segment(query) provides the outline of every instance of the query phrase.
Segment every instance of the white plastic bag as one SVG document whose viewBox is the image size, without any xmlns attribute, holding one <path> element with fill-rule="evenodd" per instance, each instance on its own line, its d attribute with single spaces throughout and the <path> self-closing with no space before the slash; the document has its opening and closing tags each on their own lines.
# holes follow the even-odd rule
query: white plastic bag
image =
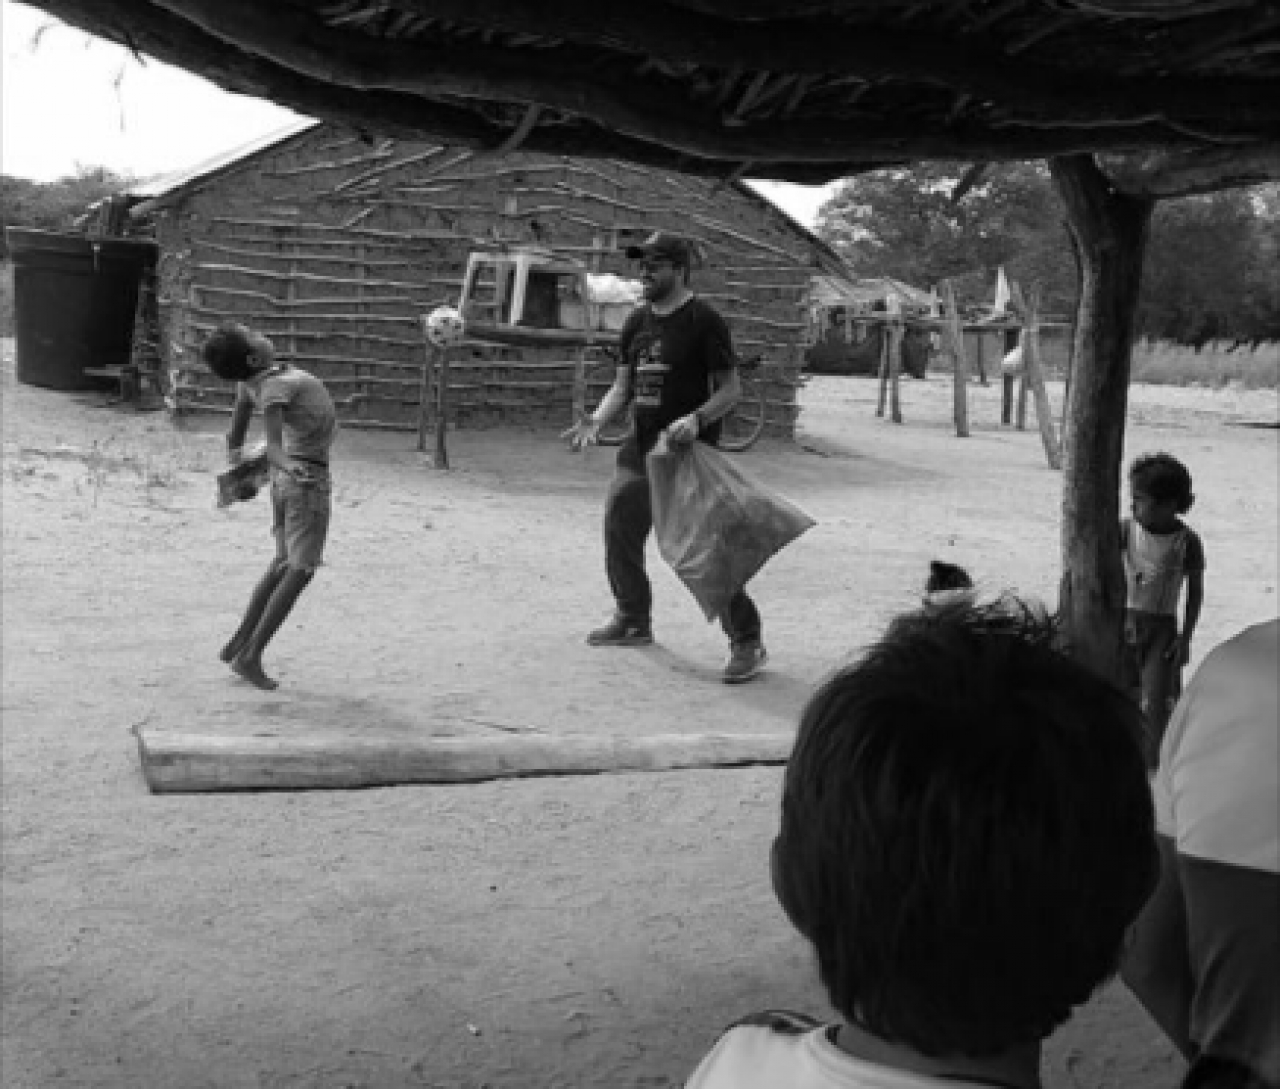
<svg viewBox="0 0 1280 1089">
<path fill-rule="evenodd" d="M 647 459 L 655 534 L 660 553 L 695 597 L 709 622 L 726 613 L 730 601 L 772 556 L 816 523 L 801 509 L 744 474 L 729 456 L 697 440 L 684 447 L 669 448 L 663 439 Z"/>
</svg>

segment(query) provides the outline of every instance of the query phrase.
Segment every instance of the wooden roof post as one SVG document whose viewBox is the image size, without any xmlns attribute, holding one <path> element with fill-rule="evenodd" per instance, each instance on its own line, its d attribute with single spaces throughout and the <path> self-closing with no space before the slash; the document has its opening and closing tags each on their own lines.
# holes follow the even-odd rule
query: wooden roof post
<svg viewBox="0 0 1280 1089">
<path fill-rule="evenodd" d="M 1057 470 L 1061 468 L 1061 453 L 1054 426 L 1053 416 L 1045 384 L 1039 348 L 1038 310 L 1039 304 L 1039 291 L 1032 288 L 1029 301 L 1025 308 L 1027 324 L 1022 335 L 1022 341 L 1025 381 L 1030 387 L 1034 398 L 1038 423 L 1047 460 L 1051 468 Z"/>
<path fill-rule="evenodd" d="M 889 368 L 890 338 L 888 325 L 876 323 L 871 326 L 878 331 L 880 338 L 880 352 L 878 393 L 876 413 L 877 418 L 884 416 L 889 378 Z"/>
<path fill-rule="evenodd" d="M 893 423 L 899 424 L 903 422 L 901 410 L 900 389 L 900 379 L 902 367 L 905 335 L 905 329 L 902 313 L 901 300 L 891 294 L 887 299 L 888 312 L 890 316 L 888 347 L 890 417 Z"/>
<path fill-rule="evenodd" d="M 1068 213 L 1068 221 L 1080 252 L 1082 277 L 1072 379 L 1064 438 L 1064 490 L 1062 528 L 1062 582 L 1060 611 L 1074 656 L 1104 675 L 1118 680 L 1120 674 L 1125 588 L 1119 541 L 1120 487 L 1133 329 L 1144 253 L 1154 200 L 1118 193 L 1087 153 L 1049 159 L 1050 170 Z"/>
<path fill-rule="evenodd" d="M 1011 280 L 1009 286 L 1012 308 L 1020 323 L 1017 338 L 1017 347 L 1022 351 L 1022 363 L 1017 376 L 1017 393 L 1015 423 L 1016 429 L 1020 431 L 1026 429 L 1028 389 L 1028 373 L 1026 363 L 1026 336 L 1029 325 L 1025 299 L 1019 283 Z"/>
<path fill-rule="evenodd" d="M 968 382 L 968 365 L 958 311 L 952 283 L 950 279 L 943 281 L 944 313 L 944 323 L 953 356 L 953 399 L 956 433 L 958 437 L 970 437 L 967 396 Z"/>
</svg>

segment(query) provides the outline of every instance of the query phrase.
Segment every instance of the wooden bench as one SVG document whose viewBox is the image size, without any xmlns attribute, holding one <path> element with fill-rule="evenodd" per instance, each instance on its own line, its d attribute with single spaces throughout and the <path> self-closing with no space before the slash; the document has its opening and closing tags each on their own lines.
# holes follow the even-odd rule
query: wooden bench
<svg viewBox="0 0 1280 1089">
<path fill-rule="evenodd" d="M 100 367 L 85 367 L 82 372 L 86 377 L 100 378 L 114 381 L 118 384 L 120 399 L 129 402 L 141 402 L 145 386 L 149 386 L 158 397 L 163 394 L 157 373 L 143 370 L 132 364 Z"/>
</svg>

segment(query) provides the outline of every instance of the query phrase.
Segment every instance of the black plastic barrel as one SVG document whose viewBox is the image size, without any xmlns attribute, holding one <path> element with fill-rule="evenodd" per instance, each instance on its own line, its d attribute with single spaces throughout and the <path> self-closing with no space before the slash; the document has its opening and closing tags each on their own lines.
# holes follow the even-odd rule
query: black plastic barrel
<svg viewBox="0 0 1280 1089">
<path fill-rule="evenodd" d="M 85 370 L 126 365 L 130 361 L 135 313 L 143 272 L 155 263 L 157 248 L 153 242 L 93 237 L 10 227 L 6 234 L 14 269 L 16 376 L 21 383 L 60 390 L 87 389 L 99 383 Z"/>
</svg>

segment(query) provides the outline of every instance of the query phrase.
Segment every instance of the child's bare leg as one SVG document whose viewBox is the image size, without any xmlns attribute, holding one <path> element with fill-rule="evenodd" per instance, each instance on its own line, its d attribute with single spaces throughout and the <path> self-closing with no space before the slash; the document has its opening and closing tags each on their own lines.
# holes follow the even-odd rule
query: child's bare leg
<svg viewBox="0 0 1280 1089">
<path fill-rule="evenodd" d="M 218 655 L 222 661 L 230 664 L 238 657 L 261 620 L 271 598 L 288 568 L 283 559 L 277 557 L 255 587 L 240 626 Z"/>
<path fill-rule="evenodd" d="M 261 660 L 262 653 L 291 611 L 302 592 L 312 579 L 314 572 L 285 567 L 284 573 L 266 605 L 255 629 L 231 664 L 237 674 L 264 690 L 274 690 L 279 684 L 264 672 Z"/>
</svg>

